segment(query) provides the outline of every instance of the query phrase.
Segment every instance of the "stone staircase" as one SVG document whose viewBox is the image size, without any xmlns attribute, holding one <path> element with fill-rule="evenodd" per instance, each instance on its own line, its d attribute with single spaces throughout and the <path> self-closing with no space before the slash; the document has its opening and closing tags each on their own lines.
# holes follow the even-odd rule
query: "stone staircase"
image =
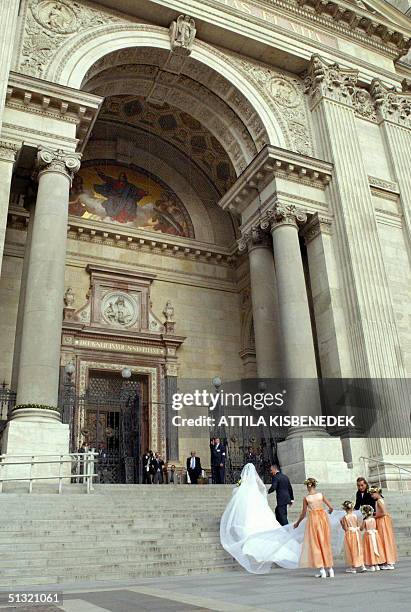
<svg viewBox="0 0 411 612">
<path fill-rule="evenodd" d="M 221 547 L 219 541 L 219 519 L 231 495 L 232 486 L 148 485 L 96 485 L 94 493 L 86 495 L 80 485 L 67 485 L 60 496 L 38 485 L 34 494 L 8 491 L 0 495 L 0 514 L 2 521 L 0 536 L 0 589 L 48 584 L 111 580 L 164 575 L 179 575 L 237 569 L 237 565 Z M 411 556 L 411 493 L 386 492 L 386 500 L 394 519 L 401 556 Z M 322 489 L 336 507 L 343 501 L 352 497 L 353 488 L 345 486 L 327 486 Z M 302 485 L 295 485 L 296 503 L 289 514 L 292 520 L 298 515 L 305 489 Z M 275 494 L 268 497 L 271 507 L 275 508 Z"/>
</svg>

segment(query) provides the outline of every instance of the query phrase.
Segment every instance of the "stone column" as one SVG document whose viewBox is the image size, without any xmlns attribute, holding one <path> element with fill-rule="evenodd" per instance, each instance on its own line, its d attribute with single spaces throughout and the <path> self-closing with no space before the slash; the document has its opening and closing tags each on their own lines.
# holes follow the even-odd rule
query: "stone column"
<svg viewBox="0 0 411 612">
<path fill-rule="evenodd" d="M 16 144 L 5 141 L 0 141 L 0 276 L 2 266 L 8 211 L 9 205 L 10 191 L 13 167 L 15 159 L 16 152 L 18 148 Z"/>
<path fill-rule="evenodd" d="M 286 379 L 318 379 L 307 293 L 298 234 L 299 229 L 307 220 L 306 214 L 292 205 L 276 203 L 273 209 L 266 214 L 260 223 L 263 229 L 270 229 L 272 236 L 276 269 L 279 314 L 282 333 L 282 351 L 284 375 Z M 316 414 L 320 412 L 319 394 L 318 390 L 308 408 L 309 414 Z"/>
<path fill-rule="evenodd" d="M 305 224 L 307 217 L 305 213 L 293 205 L 277 202 L 272 210 L 268 211 L 261 221 L 261 229 L 270 229 L 272 235 L 276 268 L 279 314 L 281 330 L 283 366 L 287 392 L 286 408 L 291 416 L 321 417 L 321 405 L 313 337 L 306 285 L 299 241 L 299 228 Z M 350 478 L 343 457 L 341 444 L 339 438 L 330 438 L 322 427 L 291 427 L 286 441 L 278 444 L 278 456 L 283 470 L 296 482 L 301 482 L 310 474 L 316 474 L 321 481 L 345 482 Z"/>
<path fill-rule="evenodd" d="M 280 378 L 282 374 L 281 365 L 282 361 L 280 336 L 281 332 L 278 317 L 278 304 L 275 272 L 270 237 L 258 227 L 253 227 L 250 231 L 245 233 L 239 243 L 240 252 L 248 247 L 250 272 L 251 293 L 258 377 L 268 379 Z"/>
<path fill-rule="evenodd" d="M 78 154 L 41 148 L 38 154 L 38 189 L 33 226 L 28 270 L 18 378 L 17 404 L 34 403 L 57 406 L 63 304 L 69 191 L 73 174 L 79 169 L 80 163 Z"/>
<path fill-rule="evenodd" d="M 61 423 L 61 417 L 53 408 L 57 408 L 64 284 L 69 192 L 73 173 L 80 168 L 79 154 L 40 148 L 37 157 L 38 180 L 38 190 L 31 235 L 30 250 L 27 267 L 27 279 L 18 373 L 17 406 L 4 432 L 2 452 L 12 456 L 20 454 L 49 454 L 58 456 L 69 452 L 69 425 Z M 59 465 L 49 464 L 45 466 L 36 466 L 37 475 L 53 476 L 58 474 Z M 28 472 L 28 466 L 15 467 L 7 466 L 6 475 L 24 477 Z M 28 404 L 48 405 L 51 409 L 38 409 L 34 407 L 22 407 Z M 63 473 L 70 469 L 67 465 Z"/>
<path fill-rule="evenodd" d="M 18 378 L 22 331 L 23 327 L 24 312 L 27 283 L 28 272 L 34 221 L 34 203 L 28 207 L 29 219 L 27 229 L 23 263 L 21 277 L 19 297 L 14 344 L 13 361 L 11 384 L 11 389 L 16 392 L 18 385 Z"/>
</svg>

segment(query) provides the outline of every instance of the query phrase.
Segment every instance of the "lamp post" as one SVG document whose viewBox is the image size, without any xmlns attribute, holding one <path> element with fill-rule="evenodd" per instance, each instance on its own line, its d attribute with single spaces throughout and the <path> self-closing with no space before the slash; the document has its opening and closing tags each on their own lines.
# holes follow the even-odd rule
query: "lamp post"
<svg viewBox="0 0 411 612">
<path fill-rule="evenodd" d="M 73 417 L 75 398 L 75 386 L 73 377 L 76 370 L 76 365 L 71 361 L 64 366 L 65 377 L 64 380 L 64 391 L 62 415 L 62 423 L 69 424 L 69 435 L 70 445 L 73 446 Z"/>
</svg>

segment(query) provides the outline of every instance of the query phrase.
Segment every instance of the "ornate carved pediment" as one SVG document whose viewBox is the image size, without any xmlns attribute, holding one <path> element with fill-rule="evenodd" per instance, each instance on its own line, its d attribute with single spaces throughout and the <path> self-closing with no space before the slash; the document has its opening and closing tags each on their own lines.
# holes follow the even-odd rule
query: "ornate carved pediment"
<svg viewBox="0 0 411 612">
<path fill-rule="evenodd" d="M 77 310 L 74 307 L 74 295 L 71 289 L 66 290 L 65 321 L 82 324 L 93 328 L 110 330 L 125 333 L 147 332 L 164 333 L 166 329 L 162 321 L 151 311 L 150 288 L 154 275 L 141 275 L 130 272 L 123 272 L 99 266 L 87 266 L 90 274 L 90 288 L 86 304 Z"/>
</svg>

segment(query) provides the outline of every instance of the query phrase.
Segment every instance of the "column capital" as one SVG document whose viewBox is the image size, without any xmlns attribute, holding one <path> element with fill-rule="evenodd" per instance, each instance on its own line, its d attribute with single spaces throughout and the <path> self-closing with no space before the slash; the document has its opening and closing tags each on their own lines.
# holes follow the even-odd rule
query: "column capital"
<svg viewBox="0 0 411 612">
<path fill-rule="evenodd" d="M 378 118 L 382 120 L 386 120 L 411 129 L 411 95 L 409 87 L 409 82 L 403 80 L 403 92 L 398 92 L 395 87 L 387 87 L 378 79 L 373 79 L 370 86 L 370 95 L 374 103 Z"/>
<path fill-rule="evenodd" d="M 54 150 L 54 149 L 39 146 L 37 156 L 37 176 L 39 177 L 46 172 L 60 173 L 67 177 L 71 182 L 75 173 L 79 170 L 80 166 L 81 154 L 74 152 L 67 152 L 61 149 Z"/>
<path fill-rule="evenodd" d="M 318 54 L 314 54 L 311 58 L 305 80 L 305 92 L 309 97 L 313 105 L 323 98 L 339 102 L 348 105 L 352 105 L 352 97 L 355 90 L 358 77 L 358 70 L 348 69 L 341 69 L 338 63 L 329 64 L 322 59 Z"/>
<path fill-rule="evenodd" d="M 17 143 L 12 142 L 4 140 L 0 140 L 0 160 L 3 161 L 15 162 L 16 154 L 20 147 Z"/>
<path fill-rule="evenodd" d="M 272 232 L 280 226 L 291 225 L 297 229 L 305 224 L 307 220 L 307 215 L 305 212 L 294 205 L 277 202 L 273 208 L 264 214 L 260 221 L 260 226 L 262 230 L 269 230 Z"/>
<path fill-rule="evenodd" d="M 306 245 L 316 238 L 320 235 L 331 235 L 331 222 L 328 218 L 321 216 L 316 212 L 308 221 L 302 230 L 301 234 L 304 239 Z"/>
<path fill-rule="evenodd" d="M 272 243 L 271 236 L 258 225 L 254 225 L 248 231 L 243 233 L 242 237 L 237 241 L 238 246 L 240 253 L 246 250 L 250 251 L 256 248 L 271 248 Z"/>
</svg>

